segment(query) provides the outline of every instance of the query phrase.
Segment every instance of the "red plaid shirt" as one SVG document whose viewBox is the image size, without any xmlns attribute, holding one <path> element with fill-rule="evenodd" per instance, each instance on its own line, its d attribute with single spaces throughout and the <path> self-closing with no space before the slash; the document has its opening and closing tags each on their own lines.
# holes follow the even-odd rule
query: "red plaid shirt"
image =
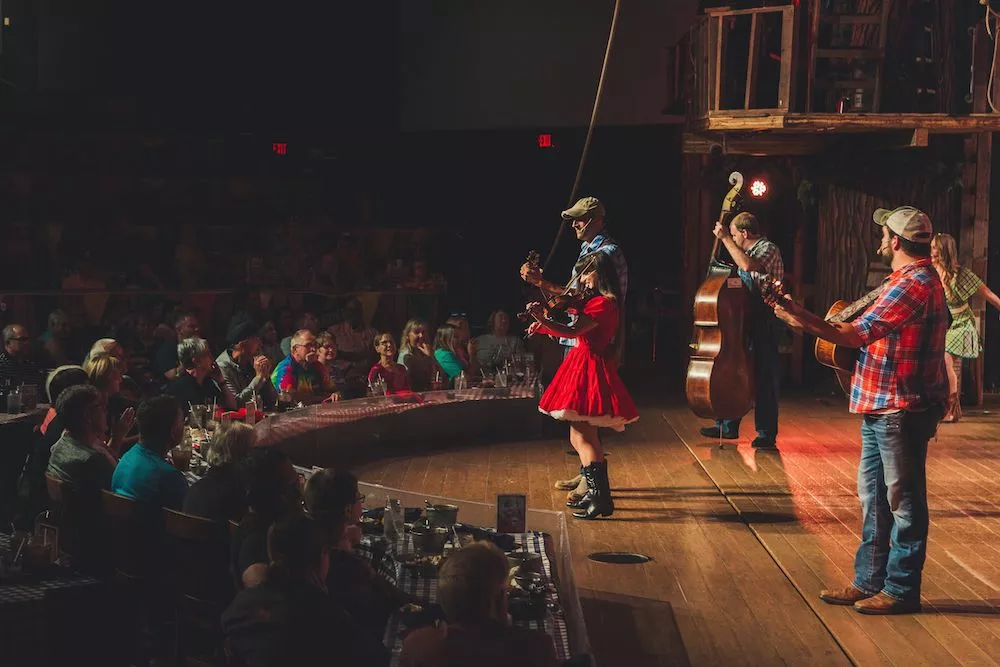
<svg viewBox="0 0 1000 667">
<path fill-rule="evenodd" d="M 929 259 L 923 259 L 904 266 L 891 274 L 878 298 L 852 325 L 864 344 L 853 374 L 849 409 L 853 413 L 869 413 L 887 410 L 921 411 L 931 406 L 946 403 L 948 392 L 944 356 L 945 333 L 948 328 L 948 311 L 941 282 Z"/>
</svg>

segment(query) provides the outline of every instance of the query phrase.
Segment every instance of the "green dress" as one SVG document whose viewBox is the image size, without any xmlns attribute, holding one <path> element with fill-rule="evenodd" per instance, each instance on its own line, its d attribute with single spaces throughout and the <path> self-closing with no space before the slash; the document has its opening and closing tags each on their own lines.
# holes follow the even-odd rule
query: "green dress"
<svg viewBox="0 0 1000 667">
<path fill-rule="evenodd" d="M 952 316 L 952 323 L 946 334 L 945 348 L 947 352 L 955 356 L 972 359 L 978 357 L 980 353 L 980 344 L 977 326 L 973 311 L 969 305 L 969 300 L 979 289 L 983 282 L 973 271 L 965 267 L 961 267 L 951 282 L 947 304 Z"/>
</svg>

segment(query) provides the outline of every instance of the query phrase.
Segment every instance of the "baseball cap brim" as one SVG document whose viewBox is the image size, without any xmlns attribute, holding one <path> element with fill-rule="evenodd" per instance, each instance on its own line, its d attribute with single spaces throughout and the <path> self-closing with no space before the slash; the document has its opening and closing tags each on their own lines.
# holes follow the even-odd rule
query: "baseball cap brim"
<svg viewBox="0 0 1000 667">
<path fill-rule="evenodd" d="M 877 208 L 873 214 L 873 221 L 877 224 L 884 227 L 888 218 L 894 211 L 882 208 Z"/>
<path fill-rule="evenodd" d="M 560 213 L 563 220 L 570 220 L 586 216 L 590 211 L 581 206 L 574 206 Z"/>
</svg>

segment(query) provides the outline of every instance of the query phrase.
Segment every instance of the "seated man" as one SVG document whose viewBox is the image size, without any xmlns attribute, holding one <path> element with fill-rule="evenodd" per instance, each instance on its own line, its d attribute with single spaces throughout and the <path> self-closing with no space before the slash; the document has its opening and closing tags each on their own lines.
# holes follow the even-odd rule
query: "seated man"
<svg viewBox="0 0 1000 667">
<path fill-rule="evenodd" d="M 238 406 L 241 407 L 255 395 L 262 401 L 258 408 L 273 407 L 277 399 L 277 393 L 270 380 L 271 362 L 265 355 L 261 354 L 262 344 L 258 328 L 254 322 L 246 318 L 232 321 L 227 336 L 228 348 L 217 357 L 216 363 L 221 372 L 225 385 L 235 397 Z"/>
<path fill-rule="evenodd" d="M 185 408 L 190 405 L 216 404 L 227 410 L 237 410 L 236 398 L 226 385 L 219 369 L 214 362 L 206 340 L 198 338 L 190 338 L 177 343 L 177 355 L 180 362 L 181 373 L 171 381 L 167 388 L 166 393 L 177 398 Z"/>
<path fill-rule="evenodd" d="M 200 338 L 200 327 L 197 317 L 191 313 L 184 313 L 176 318 L 174 332 L 175 338 L 166 340 L 160 344 L 153 361 L 152 371 L 157 380 L 163 382 L 169 382 L 177 376 L 179 367 L 178 346 L 183 341 L 194 338 Z"/>
<path fill-rule="evenodd" d="M 3 347 L 0 351 L 0 380 L 7 380 L 14 387 L 22 385 L 32 385 L 40 389 L 43 385 L 44 376 L 41 368 L 31 359 L 30 350 L 30 338 L 25 327 L 18 324 L 12 324 L 4 327 L 2 332 L 3 342 Z"/>
<path fill-rule="evenodd" d="M 46 473 L 56 478 L 73 484 L 85 493 L 110 488 L 112 476 L 117 461 L 105 445 L 105 437 L 107 430 L 107 405 L 105 397 L 97 388 L 90 385 L 76 385 L 62 391 L 56 401 L 56 417 L 64 430 L 58 441 L 53 445 Z"/>
<path fill-rule="evenodd" d="M 449 622 L 443 627 L 427 627 L 414 631 L 405 639 L 399 663 L 404 667 L 457 667 L 474 664 L 480 667 L 507 667 L 514 665 L 529 667 L 554 667 L 558 664 L 551 638 L 539 631 L 507 626 L 507 598 L 506 591 L 508 567 L 504 554 L 491 543 L 480 542 L 452 553 L 441 567 L 438 584 L 438 600 Z"/>
<path fill-rule="evenodd" d="M 283 667 L 287 665 L 336 665 L 346 667 L 383 667 L 389 664 L 389 654 L 377 639 L 359 631 L 353 619 L 330 599 L 325 584 L 329 566 L 329 556 L 322 529 L 310 518 L 299 513 L 275 523 L 267 533 L 267 550 L 270 561 L 265 578 L 258 586 L 241 591 L 222 615 L 222 628 L 235 661 L 247 667 Z"/>
<path fill-rule="evenodd" d="M 307 329 L 301 329 L 292 336 L 290 354 L 278 364 L 271 376 L 271 382 L 281 394 L 289 394 L 292 402 L 314 403 L 321 402 L 332 395 L 336 389 L 329 374 L 325 373 L 318 360 L 317 341 L 315 335 Z"/>
<path fill-rule="evenodd" d="M 137 415 L 139 426 L 139 440 L 121 459 L 112 478 L 112 492 L 152 506 L 181 510 L 187 489 L 187 483 L 182 473 L 165 461 L 165 453 L 182 441 L 184 430 L 184 413 L 178 400 L 171 396 L 159 396 L 146 401 L 139 406 Z"/>
</svg>

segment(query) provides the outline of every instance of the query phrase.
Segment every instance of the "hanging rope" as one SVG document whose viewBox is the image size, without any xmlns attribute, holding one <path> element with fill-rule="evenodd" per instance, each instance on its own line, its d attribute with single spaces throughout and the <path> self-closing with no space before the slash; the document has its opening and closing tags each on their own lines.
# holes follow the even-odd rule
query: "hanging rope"
<svg viewBox="0 0 1000 667">
<path fill-rule="evenodd" d="M 587 155 L 598 116 L 606 74 L 619 15 L 620 0 L 615 0 L 613 14 L 607 43 L 591 116 L 583 149 L 569 199 L 569 206 L 575 203 Z M 554 255 L 566 225 L 560 224 L 556 237 L 543 266 L 543 270 L 548 267 Z"/>
</svg>

